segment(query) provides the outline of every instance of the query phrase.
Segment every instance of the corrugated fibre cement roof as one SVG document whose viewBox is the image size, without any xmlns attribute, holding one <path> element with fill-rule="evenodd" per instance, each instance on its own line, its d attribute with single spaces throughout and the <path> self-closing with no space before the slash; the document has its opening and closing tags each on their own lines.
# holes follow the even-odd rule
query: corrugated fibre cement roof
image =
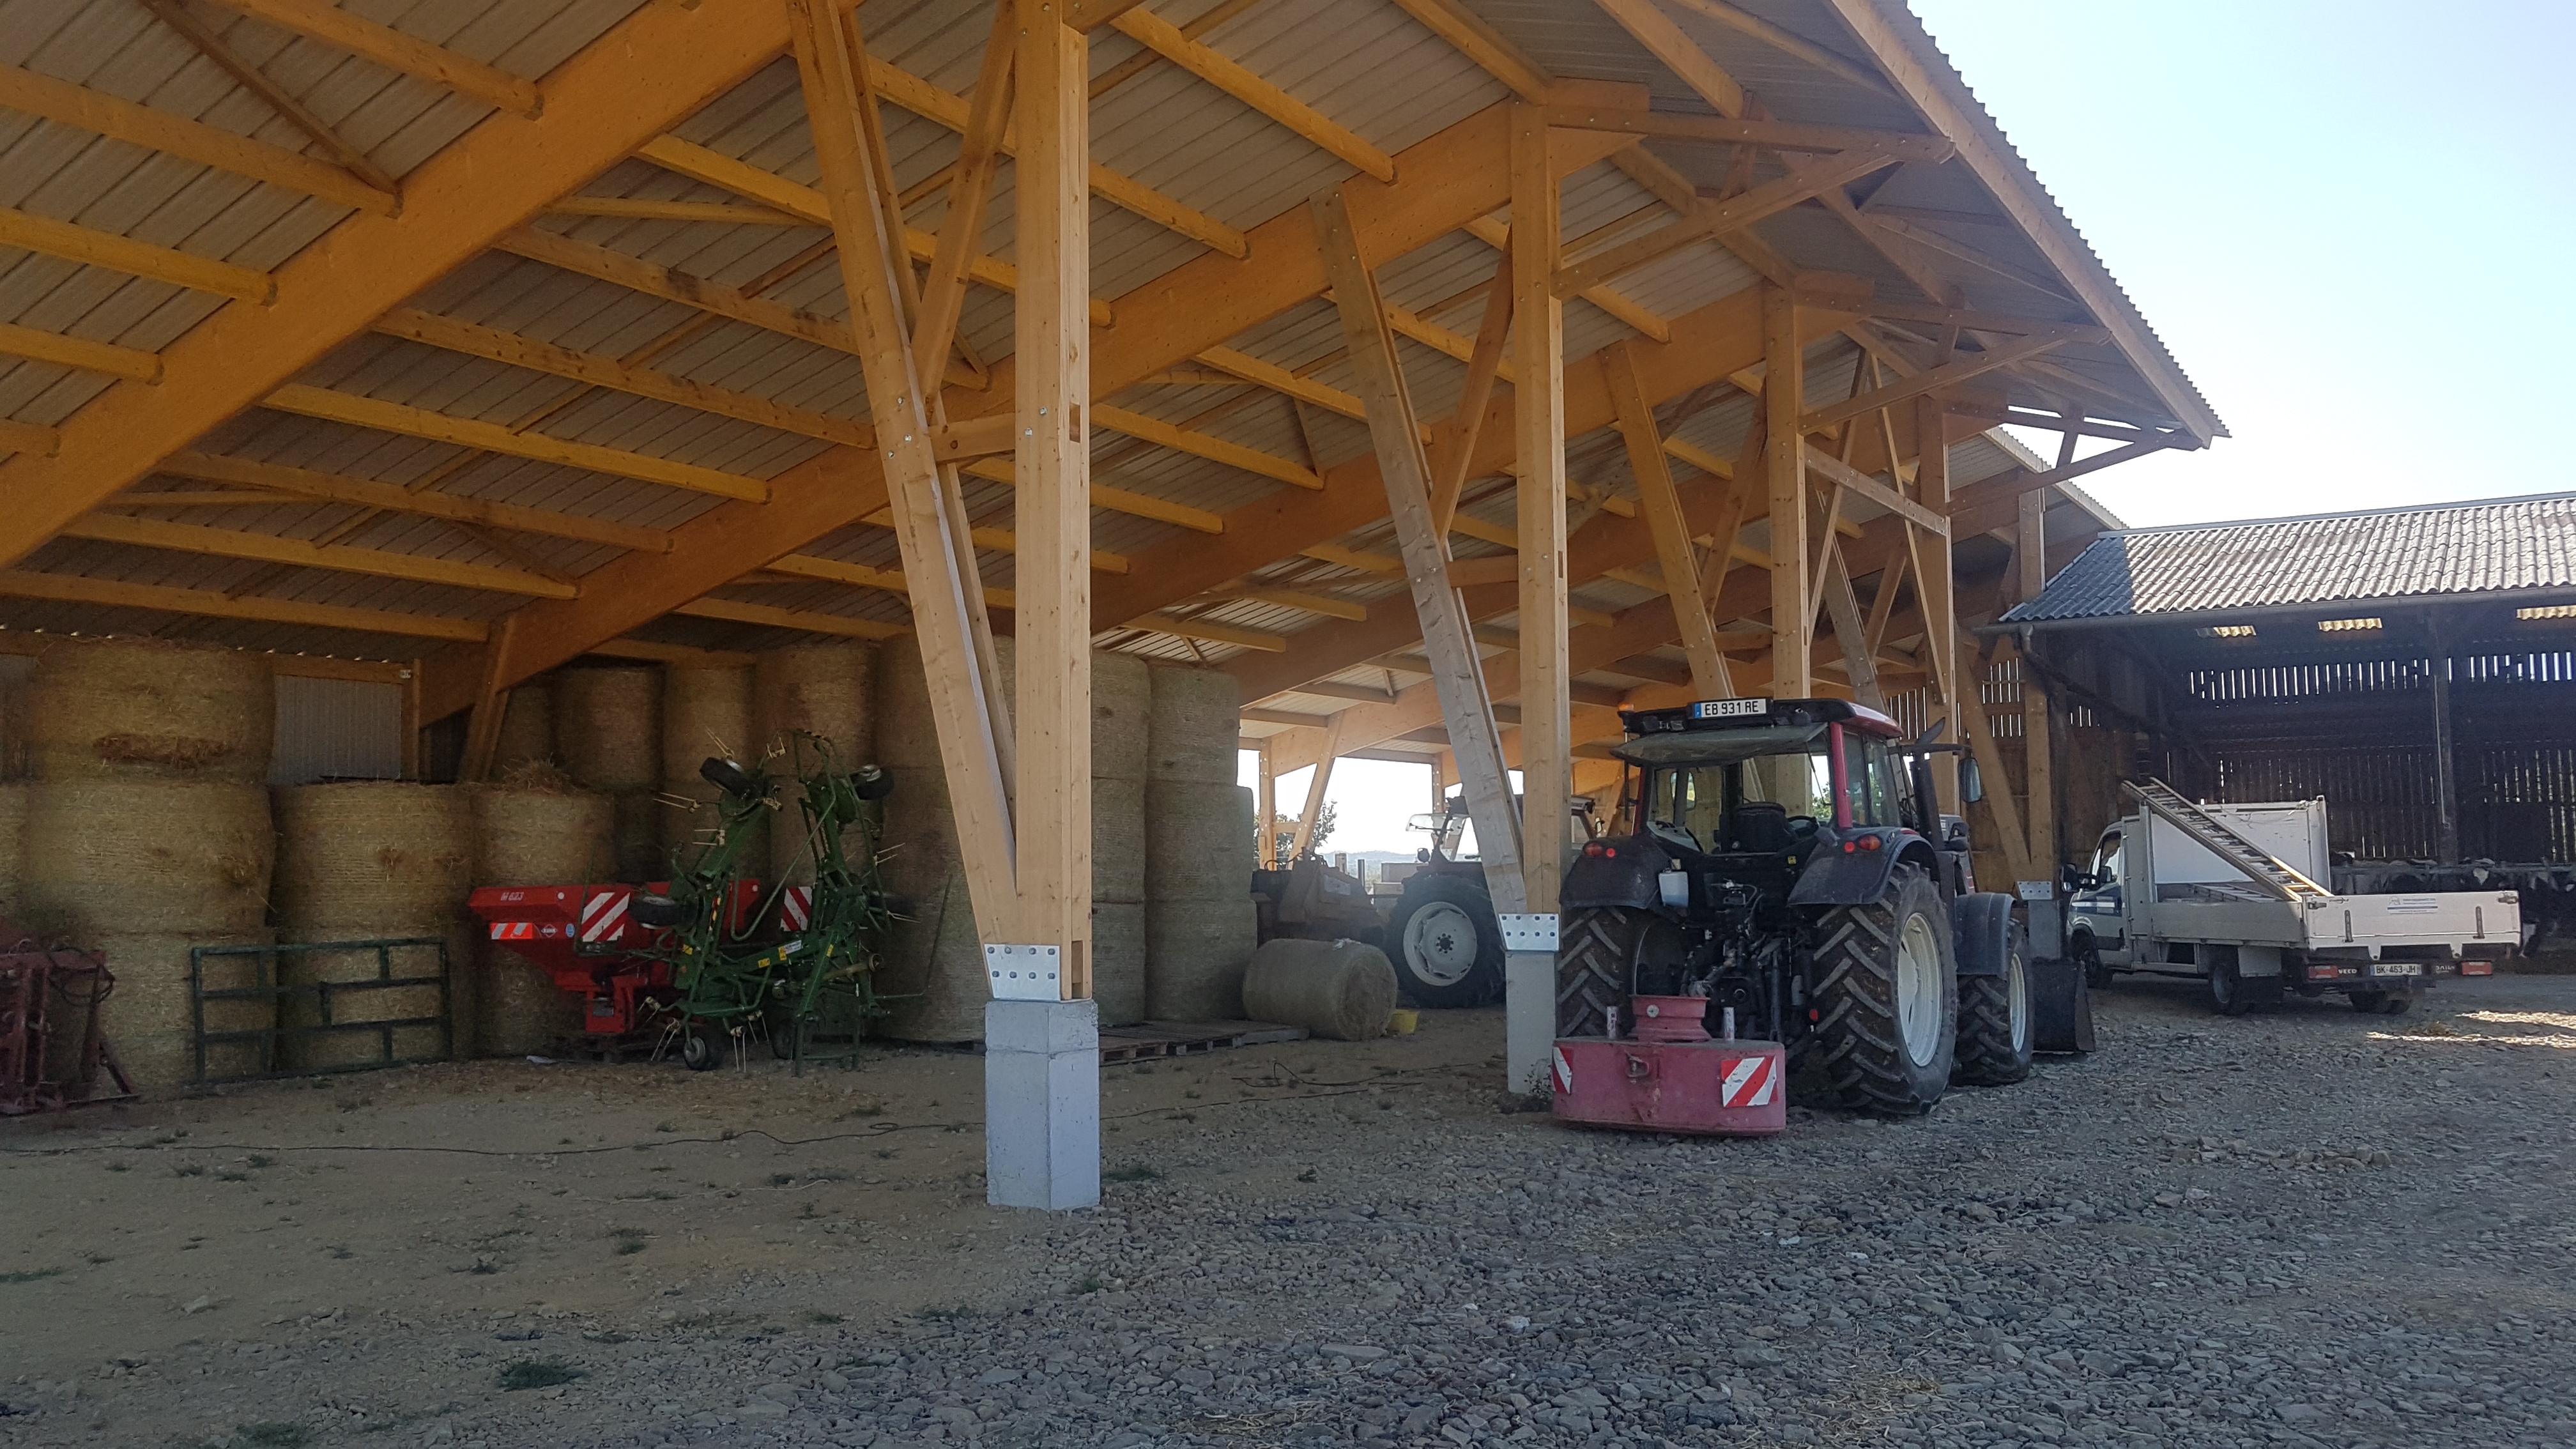
<svg viewBox="0 0 2576 1449">
<path fill-rule="evenodd" d="M 2366 601 L 2447 598 L 2576 589 L 2576 492 L 2304 517 L 2136 529 L 2104 534 L 2061 571 L 2038 596 L 2006 613 L 2000 623 L 2045 625 L 2116 619 L 2283 609 Z"/>
</svg>

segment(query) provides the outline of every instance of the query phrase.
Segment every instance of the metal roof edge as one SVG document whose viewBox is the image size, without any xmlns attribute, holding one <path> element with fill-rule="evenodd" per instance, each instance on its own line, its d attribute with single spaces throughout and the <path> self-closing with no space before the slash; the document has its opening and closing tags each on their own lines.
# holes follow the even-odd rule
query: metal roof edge
<svg viewBox="0 0 2576 1449">
<path fill-rule="evenodd" d="M 2013 619 L 2021 606 L 1988 623 L 1969 627 L 1969 632 L 1982 635 L 2022 632 L 2052 632 L 2096 628 L 2257 621 L 2267 619 L 2344 615 L 2375 607 L 2422 608 L 2467 602 L 2528 604 L 2576 600 L 2576 586 L 2554 585 L 2541 587 L 2415 594 L 2354 596 L 2296 604 L 2182 610 L 2159 613 L 2088 614 L 2045 619 Z"/>
<path fill-rule="evenodd" d="M 1826 0 L 1833 11 L 1934 130 L 1960 147 L 1960 158 L 1998 197 L 2120 344 L 2121 351 L 2200 442 L 2231 434 L 2090 244 L 2045 187 L 1919 19 L 1899 0 Z"/>
<path fill-rule="evenodd" d="M 2204 530 L 2208 531 L 2377 517 L 2447 510 L 2464 510 L 2522 504 L 2576 500 L 2576 490 L 2481 499 L 2438 501 L 2417 504 L 2265 518 L 2220 520 L 2149 526 L 2125 526 L 2104 533 L 2106 539 Z"/>
</svg>

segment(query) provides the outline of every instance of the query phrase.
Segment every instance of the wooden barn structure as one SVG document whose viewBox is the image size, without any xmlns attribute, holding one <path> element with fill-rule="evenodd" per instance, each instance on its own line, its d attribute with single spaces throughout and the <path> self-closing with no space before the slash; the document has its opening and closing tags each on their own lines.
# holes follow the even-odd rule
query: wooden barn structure
<svg viewBox="0 0 2576 1449">
<path fill-rule="evenodd" d="M 2050 486 L 2127 458 L 2219 437 L 2220 422 L 1944 57 L 1898 0 L 707 0 L 5 0 L 0 50 L 0 626 L 191 637 L 292 654 L 397 661 L 434 771 L 483 769 L 509 687 L 584 654 L 691 660 L 802 634 L 920 639 L 982 939 L 1060 951 L 1068 995 L 1086 990 L 1089 656 L 1101 644 L 1233 671 L 1278 767 L 1437 731 L 1476 812 L 1497 897 L 1518 914 L 1553 912 L 1564 832 L 1516 828 L 1502 771 L 1525 769 L 1530 819 L 1562 821 L 1582 748 L 1615 732 L 1614 705 L 1700 694 L 1924 691 L 1937 718 L 1968 688 L 1952 559 L 1994 533 L 2045 568 Z M 2007 422 L 2064 438 L 2052 460 L 1998 442 Z M 1017 636 L 1016 698 L 997 688 L 990 633 Z"/>
<path fill-rule="evenodd" d="M 2082 865 L 2109 816 L 2123 812 L 2117 780 L 2155 774 L 2195 797 L 2229 802 L 2326 798 L 2338 881 L 2352 888 L 2467 889 L 2501 879 L 2522 889 L 2538 948 L 2565 950 L 2576 907 L 2576 493 L 2305 517 L 2106 532 L 1989 630 L 2046 702 L 2066 765 L 2042 782 L 2064 827 L 2052 865 Z"/>
</svg>

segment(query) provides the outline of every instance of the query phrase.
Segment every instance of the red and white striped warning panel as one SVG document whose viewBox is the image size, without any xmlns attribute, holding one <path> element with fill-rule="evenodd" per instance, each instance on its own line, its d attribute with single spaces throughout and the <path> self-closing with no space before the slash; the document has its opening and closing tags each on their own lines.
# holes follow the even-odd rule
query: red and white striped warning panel
<svg viewBox="0 0 2576 1449">
<path fill-rule="evenodd" d="M 525 921 L 492 922 L 490 929 L 490 940 L 523 940 L 534 939 L 536 934 L 536 923 Z"/>
<path fill-rule="evenodd" d="M 1767 1055 L 1739 1057 L 1727 1065 L 1721 1080 L 1721 1106 L 1729 1108 L 1762 1107 L 1770 1104 L 1776 1091 L 1777 1079 L 1773 1058 Z"/>
<path fill-rule="evenodd" d="M 592 943 L 620 940 L 624 937 L 631 895 L 625 890 L 601 891 L 585 900 L 581 914 L 581 940 Z"/>
<path fill-rule="evenodd" d="M 810 923 L 814 888 L 809 885 L 791 885 L 785 887 L 781 902 L 782 917 L 787 929 L 801 932 Z"/>
<path fill-rule="evenodd" d="M 1573 1077 L 1572 1066 L 1564 1049 L 1560 1046 L 1553 1050 L 1553 1063 L 1558 1091 L 1569 1093 L 1573 1090 Z"/>
</svg>

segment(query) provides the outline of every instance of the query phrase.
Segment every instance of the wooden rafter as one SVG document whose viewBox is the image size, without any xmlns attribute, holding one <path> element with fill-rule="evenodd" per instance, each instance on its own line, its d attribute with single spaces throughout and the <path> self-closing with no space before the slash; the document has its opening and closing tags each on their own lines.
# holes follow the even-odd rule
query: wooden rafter
<svg viewBox="0 0 2576 1449">
<path fill-rule="evenodd" d="M 1688 37 L 1670 17 L 1656 7 L 1655 0 L 1596 0 L 1597 6 L 1612 17 L 1644 47 L 1723 116 L 1738 117 L 1745 113 L 1747 96 L 1739 83 Z"/>
<path fill-rule="evenodd" d="M 390 197 L 398 193 L 400 183 L 372 159 L 364 149 L 353 144 L 285 88 L 244 57 L 179 0 L 141 0 L 162 23 L 186 38 L 197 51 L 256 95 L 277 115 L 336 158 L 341 167 L 367 186 Z"/>
<path fill-rule="evenodd" d="M 60 445 L 49 458 L 21 455 L 0 466 L 0 514 L 13 522 L 0 544 L 0 566 L 21 559 L 63 524 L 147 474 L 157 463 L 272 392 L 390 309 L 483 252 L 508 231 L 770 62 L 785 46 L 784 18 L 770 0 L 703 0 L 695 7 L 648 5 L 550 72 L 543 117 L 493 116 L 410 172 L 399 217 L 356 213 L 276 270 L 272 305 L 223 307 L 163 352 L 163 380 L 155 386 L 121 381 L 81 409 L 62 427 Z"/>
<path fill-rule="evenodd" d="M 74 521 L 61 531 L 64 536 L 149 548 L 337 571 L 545 598 L 576 598 L 578 587 L 517 570 L 337 544 L 322 545 L 266 534 L 107 514 L 94 514 Z"/>
<path fill-rule="evenodd" d="M 0 247 L 11 247 L 256 304 L 271 302 L 277 286 L 270 273 L 128 239 L 116 234 L 47 218 L 16 209 L 0 209 Z"/>
<path fill-rule="evenodd" d="M 1905 159 L 1888 148 L 1876 146 L 1825 155 L 1793 165 L 1787 174 L 1728 201 L 1702 201 L 1691 213 L 1660 230 L 1557 271 L 1554 290 L 1559 297 L 1575 295 L 1588 288 L 1606 284 L 1692 244 L 1725 232 L 1738 230 L 1804 201 L 1826 187 L 1844 184 Z"/>
<path fill-rule="evenodd" d="M 581 443 L 302 384 L 288 384 L 260 400 L 262 407 L 307 417 L 457 445 L 482 451 L 575 467 L 722 497 L 757 502 L 766 500 L 769 488 L 759 479 L 593 444 Z"/>
<path fill-rule="evenodd" d="M 667 553 L 672 545 L 669 532 L 507 503 L 186 450 L 164 461 L 156 471 L 174 477 L 229 484 L 262 491 L 246 497 L 274 506 L 291 501 L 352 505 L 575 540 L 646 553 Z M 148 496 L 127 493 L 112 502 L 126 503 Z"/>
<path fill-rule="evenodd" d="M 13 356 L 145 383 L 157 382 L 162 371 L 158 355 L 139 349 L 69 337 L 15 324 L 0 324 L 0 355 Z"/>
<path fill-rule="evenodd" d="M 1377 180 L 1392 181 L 1395 175 L 1395 161 L 1382 150 L 1210 46 L 1184 35 L 1179 28 L 1139 7 L 1125 12 L 1113 23 L 1119 31 L 1192 74 Z"/>
<path fill-rule="evenodd" d="M 325 0 L 213 0 L 223 6 L 267 24 L 284 29 L 523 118 L 533 119 L 541 115 L 542 103 L 537 83 L 374 22 Z"/>
<path fill-rule="evenodd" d="M 0 106 L 362 211 L 390 217 L 400 206 L 389 180 L 371 182 L 347 171 L 279 147 L 17 67 L 0 67 Z M 151 0 L 157 7 L 170 0 Z"/>
<path fill-rule="evenodd" d="M 482 642 L 488 635 L 481 622 L 416 613 L 324 605 L 195 589 L 129 583 L 23 570 L 0 570 L 0 596 L 82 604 L 110 608 L 137 608 L 200 616 L 306 626 L 461 642 Z"/>
</svg>

